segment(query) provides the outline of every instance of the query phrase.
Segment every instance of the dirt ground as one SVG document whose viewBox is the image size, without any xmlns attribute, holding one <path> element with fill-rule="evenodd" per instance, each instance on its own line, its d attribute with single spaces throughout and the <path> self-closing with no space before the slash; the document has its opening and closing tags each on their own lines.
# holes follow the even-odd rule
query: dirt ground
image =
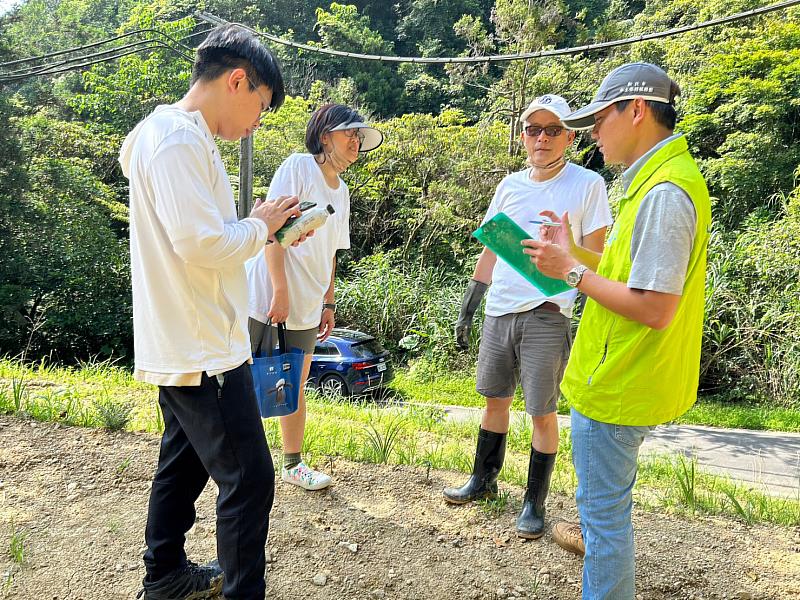
<svg viewBox="0 0 800 600">
<path fill-rule="evenodd" d="M 450 507 L 441 500 L 441 487 L 462 481 L 464 475 L 413 468 L 365 465 L 339 460 L 331 467 L 336 484 L 328 491 L 311 493 L 278 482 L 268 545 L 268 598 L 372 599 L 381 598 L 446 600 L 515 598 L 571 599 L 580 597 L 581 560 L 557 547 L 548 535 L 536 542 L 524 542 L 513 535 L 515 512 L 523 490 L 509 487 L 512 500 L 497 518 L 478 506 Z M 143 576 L 143 535 L 150 479 L 157 460 L 157 436 L 72 428 L 5 417 L 0 418 L 0 563 L 0 597 L 57 600 L 134 598 Z M 800 530 L 768 526 L 749 527 L 723 518 L 690 520 L 636 511 L 638 599 L 800 599 Z M 187 537 L 187 551 L 196 561 L 214 558 L 214 486 L 209 484 L 199 503 L 198 521 Z M 549 500 L 549 521 L 575 518 L 574 499 L 556 496 Z M 8 557 L 12 530 L 24 534 L 24 563 L 20 566 Z"/>
</svg>

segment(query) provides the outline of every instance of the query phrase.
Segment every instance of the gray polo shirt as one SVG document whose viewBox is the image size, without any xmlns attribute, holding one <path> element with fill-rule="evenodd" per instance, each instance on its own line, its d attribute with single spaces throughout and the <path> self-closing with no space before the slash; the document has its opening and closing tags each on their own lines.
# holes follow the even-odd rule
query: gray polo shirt
<svg viewBox="0 0 800 600">
<path fill-rule="evenodd" d="M 695 236 L 697 219 L 694 205 L 686 192 L 670 181 L 655 185 L 645 196 L 638 210 L 632 234 L 631 247 L 632 268 L 626 285 L 631 288 L 681 295 L 684 284 Z M 673 135 L 656 145 L 641 157 L 621 175 L 623 190 L 626 192 L 639 170 L 659 149 L 681 136 Z"/>
</svg>

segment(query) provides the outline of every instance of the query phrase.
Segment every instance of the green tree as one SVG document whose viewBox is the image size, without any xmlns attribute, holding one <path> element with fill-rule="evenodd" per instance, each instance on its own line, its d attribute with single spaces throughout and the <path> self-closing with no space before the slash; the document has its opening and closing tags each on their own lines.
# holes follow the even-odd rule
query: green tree
<svg viewBox="0 0 800 600">
<path fill-rule="evenodd" d="M 68 361 L 98 353 L 117 356 L 129 354 L 131 345 L 128 242 L 117 234 L 125 230 L 126 208 L 117 202 L 115 191 L 100 181 L 94 170 L 97 166 L 91 158 L 79 158 L 77 154 L 96 155 L 92 148 L 82 142 L 91 134 L 83 128 L 37 116 L 14 120 L 12 125 L 25 133 L 20 138 L 29 184 L 14 198 L 15 206 L 3 237 L 8 246 L 2 248 L 5 269 L 2 306 L 13 318 L 4 323 L 0 337 L 3 351 L 16 353 L 29 342 L 32 356 L 51 354 Z M 44 148 L 53 149 L 49 156 Z M 114 221 L 120 224 L 115 232 Z"/>
<path fill-rule="evenodd" d="M 465 40 L 459 36 L 454 29 L 454 24 L 465 15 L 482 20 L 489 20 L 492 3 L 482 0 L 458 0 L 447 2 L 436 0 L 411 0 L 407 11 L 400 20 L 397 26 L 397 39 L 408 42 L 408 46 L 423 56 L 451 56 L 465 50 Z"/>
<path fill-rule="evenodd" d="M 770 201 L 780 193 L 787 194 L 794 188 L 792 175 L 800 159 L 796 129 L 800 111 L 797 99 L 800 95 L 800 10 L 791 9 L 784 12 L 694 32 L 661 41 L 637 45 L 631 57 L 661 63 L 683 88 L 679 130 L 685 132 L 706 176 L 711 192 L 718 200 L 714 207 L 714 219 L 727 228 L 735 228 L 753 209 L 770 204 L 776 211 L 781 203 Z M 702 21 L 753 8 L 762 4 L 753 0 L 722 1 L 674 0 L 666 4 L 649 3 L 635 21 L 634 34 Z"/>
<path fill-rule="evenodd" d="M 410 262 L 419 261 L 431 266 L 445 266 L 459 272 L 472 261 L 478 248 L 470 233 L 477 227 L 499 181 L 507 172 L 520 166 L 520 160 L 509 158 L 502 148 L 506 133 L 504 125 L 496 122 L 468 125 L 461 111 L 445 111 L 440 116 L 406 115 L 377 124 L 385 134 L 385 141 L 381 148 L 358 161 L 346 174 L 351 191 L 352 215 L 351 226 L 355 258 L 385 250 L 398 249 L 402 258 Z"/>
<path fill-rule="evenodd" d="M 743 400 L 764 402 L 797 408 L 800 404 L 800 272 L 800 185 L 790 195 L 781 197 L 777 219 L 763 211 L 761 215 L 753 214 L 745 221 L 746 229 L 740 234 L 719 232 L 712 238 L 707 285 L 707 304 L 701 377 L 701 391 L 729 401 Z M 800 179 L 800 167 L 794 175 Z"/>
<path fill-rule="evenodd" d="M 158 105 L 176 102 L 188 90 L 191 73 L 191 64 L 165 47 L 126 56 L 114 62 L 97 64 L 82 75 L 85 91 L 66 95 L 64 99 L 80 117 L 94 123 L 110 132 L 125 134 Z M 176 40 L 194 28 L 194 20 L 190 18 L 165 23 L 161 21 L 155 6 L 143 5 L 134 9 L 131 18 L 123 27 L 123 31 L 151 28 L 162 31 Z"/>
<path fill-rule="evenodd" d="M 325 57 L 318 59 L 318 73 L 322 74 L 326 81 L 334 85 L 341 78 L 349 78 L 353 80 L 362 103 L 370 111 L 383 115 L 395 114 L 398 99 L 402 92 L 402 85 L 397 73 L 396 67 L 381 63 Z M 383 39 L 380 34 L 371 29 L 368 17 L 359 14 L 356 6 L 332 3 L 329 11 L 319 8 L 317 12 L 317 30 L 323 46 L 339 50 L 366 54 L 387 55 L 394 55 L 393 44 Z"/>
<path fill-rule="evenodd" d="M 0 155 L 3 159 L 0 163 L 0 348 L 11 348 L 19 341 L 21 333 L 25 327 L 24 315 L 17 310 L 24 296 L 24 292 L 16 282 L 25 267 L 16 260 L 16 248 L 14 242 L 15 224 L 22 212 L 19 201 L 27 182 L 19 140 L 19 131 L 14 120 L 20 110 L 10 102 L 7 94 L 0 87 L 0 121 L 6 125 L 0 129 Z M 8 59 L 10 53 L 0 40 L 0 61 Z"/>
</svg>

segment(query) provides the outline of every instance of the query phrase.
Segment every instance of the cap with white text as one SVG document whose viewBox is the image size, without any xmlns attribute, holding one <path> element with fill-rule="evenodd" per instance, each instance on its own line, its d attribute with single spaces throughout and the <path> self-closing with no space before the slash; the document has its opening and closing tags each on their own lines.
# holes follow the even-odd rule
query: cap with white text
<svg viewBox="0 0 800 600">
<path fill-rule="evenodd" d="M 669 104 L 675 100 L 671 97 L 672 79 L 659 67 L 650 63 L 636 62 L 623 65 L 613 70 L 601 83 L 593 101 L 586 106 L 562 118 L 562 122 L 569 128 L 578 130 L 592 128 L 595 123 L 595 114 L 616 102 L 640 97 L 646 100 Z"/>
</svg>

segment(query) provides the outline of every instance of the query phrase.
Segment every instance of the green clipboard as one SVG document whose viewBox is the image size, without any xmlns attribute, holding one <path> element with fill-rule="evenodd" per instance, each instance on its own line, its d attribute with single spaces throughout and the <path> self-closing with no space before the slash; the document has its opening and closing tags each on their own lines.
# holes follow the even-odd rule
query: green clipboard
<svg viewBox="0 0 800 600">
<path fill-rule="evenodd" d="M 508 264 L 523 277 L 548 297 L 573 289 L 562 280 L 551 278 L 542 274 L 531 260 L 529 256 L 523 253 L 523 247 L 521 241 L 532 237 L 503 212 L 499 213 L 471 234 Z"/>
</svg>

